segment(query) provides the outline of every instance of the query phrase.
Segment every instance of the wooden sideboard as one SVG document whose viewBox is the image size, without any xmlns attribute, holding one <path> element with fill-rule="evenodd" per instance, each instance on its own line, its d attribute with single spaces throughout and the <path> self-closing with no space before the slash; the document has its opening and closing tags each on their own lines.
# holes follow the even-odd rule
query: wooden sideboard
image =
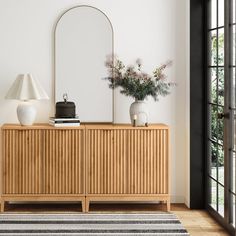
<svg viewBox="0 0 236 236">
<path fill-rule="evenodd" d="M 143 127 L 133 127 L 129 125 L 108 125 L 100 124 L 96 125 L 88 124 L 77 127 L 55 128 L 46 124 L 42 124 L 30 126 L 24 126 L 8 124 L 2 126 L 2 130 L 1 187 L 1 211 L 4 212 L 4 203 L 8 201 L 12 202 L 29 201 L 65 201 L 82 202 L 82 212 L 89 212 L 89 203 L 93 201 L 166 201 L 168 212 L 170 209 L 170 177 L 169 130 L 168 126 L 160 124 Z"/>
</svg>

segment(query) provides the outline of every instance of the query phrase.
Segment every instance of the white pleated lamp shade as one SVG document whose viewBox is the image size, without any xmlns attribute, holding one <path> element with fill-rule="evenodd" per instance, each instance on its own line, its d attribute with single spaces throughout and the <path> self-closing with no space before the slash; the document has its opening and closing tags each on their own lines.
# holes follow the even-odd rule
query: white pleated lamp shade
<svg viewBox="0 0 236 236">
<path fill-rule="evenodd" d="M 36 79 L 35 80 L 31 74 L 19 74 L 7 93 L 8 94 L 4 97 L 7 99 L 13 99 L 26 101 L 29 100 L 34 100 L 49 99 L 48 95 Z"/>
</svg>

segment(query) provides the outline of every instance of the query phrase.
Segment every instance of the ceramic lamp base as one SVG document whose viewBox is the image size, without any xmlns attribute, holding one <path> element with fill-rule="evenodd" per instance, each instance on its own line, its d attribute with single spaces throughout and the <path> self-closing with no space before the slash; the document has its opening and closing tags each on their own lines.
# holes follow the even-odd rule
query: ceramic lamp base
<svg viewBox="0 0 236 236">
<path fill-rule="evenodd" d="M 26 126 L 32 125 L 34 123 L 36 116 L 36 110 L 35 108 L 30 102 L 26 101 L 18 105 L 17 109 L 17 113 L 18 119 L 21 125 Z"/>
</svg>

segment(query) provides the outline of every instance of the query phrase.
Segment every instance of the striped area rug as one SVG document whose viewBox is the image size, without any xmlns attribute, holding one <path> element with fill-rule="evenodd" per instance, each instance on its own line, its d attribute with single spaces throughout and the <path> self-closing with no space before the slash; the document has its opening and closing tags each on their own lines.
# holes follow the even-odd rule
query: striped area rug
<svg viewBox="0 0 236 236">
<path fill-rule="evenodd" d="M 19 235 L 33 236 L 36 235 L 46 236 L 61 235 L 71 236 L 76 235 L 92 236 L 99 235 L 113 236 L 114 235 L 118 236 L 131 235 L 149 235 L 182 236 L 189 235 L 175 215 L 170 213 L 140 214 L 94 214 L 88 213 L 90 214 L 0 214 L 0 235 L 8 236 Z"/>
</svg>

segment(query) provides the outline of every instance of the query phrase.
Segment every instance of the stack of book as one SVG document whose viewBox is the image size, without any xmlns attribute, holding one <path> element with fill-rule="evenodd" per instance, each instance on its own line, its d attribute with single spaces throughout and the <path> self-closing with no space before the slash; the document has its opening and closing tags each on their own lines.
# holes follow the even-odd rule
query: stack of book
<svg viewBox="0 0 236 236">
<path fill-rule="evenodd" d="M 50 117 L 49 122 L 49 124 L 55 127 L 69 127 L 80 126 L 80 121 L 78 117 L 72 118 L 60 118 Z"/>
</svg>

